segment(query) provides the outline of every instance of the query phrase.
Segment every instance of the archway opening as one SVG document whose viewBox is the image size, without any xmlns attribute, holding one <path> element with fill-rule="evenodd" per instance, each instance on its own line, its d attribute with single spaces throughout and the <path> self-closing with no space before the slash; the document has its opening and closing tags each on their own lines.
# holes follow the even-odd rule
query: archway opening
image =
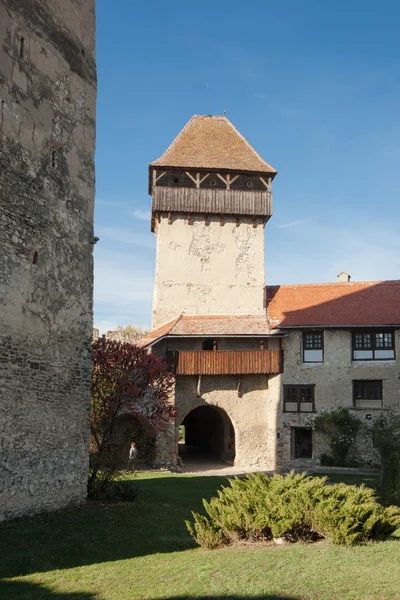
<svg viewBox="0 0 400 600">
<path fill-rule="evenodd" d="M 220 408 L 207 405 L 201 406 L 190 411 L 183 421 L 180 430 L 180 436 L 179 453 L 184 461 L 222 461 L 226 463 L 233 464 L 235 456 L 235 435 L 233 425 L 228 415 Z"/>
</svg>

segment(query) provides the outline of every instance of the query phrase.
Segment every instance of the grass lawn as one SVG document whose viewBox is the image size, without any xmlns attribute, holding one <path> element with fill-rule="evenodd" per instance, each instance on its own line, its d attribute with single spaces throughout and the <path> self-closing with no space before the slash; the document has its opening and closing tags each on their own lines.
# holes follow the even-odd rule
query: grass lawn
<svg viewBox="0 0 400 600">
<path fill-rule="evenodd" d="M 337 473 L 313 473 L 312 475 L 319 477 L 327 476 L 329 482 L 334 483 L 338 483 L 342 482 L 348 485 L 359 485 L 363 483 L 368 487 L 375 488 L 378 482 L 378 479 L 376 475 L 367 475 L 351 474 L 347 473 L 343 474 Z"/>
<path fill-rule="evenodd" d="M 251 599 L 386 600 L 400 598 L 400 538 L 353 548 L 336 547 L 327 542 L 309 545 L 241 547 L 207 551 L 195 547 L 185 528 L 184 519 L 189 518 L 191 509 L 199 510 L 202 496 L 210 498 L 225 480 L 220 477 L 204 477 L 164 474 L 138 474 L 137 481 L 140 491 L 139 500 L 133 503 L 103 506 L 93 505 L 34 518 L 14 520 L 0 525 L 0 578 L 0 600 L 123 600 L 132 598 L 174 600 L 192 598 Z"/>
</svg>

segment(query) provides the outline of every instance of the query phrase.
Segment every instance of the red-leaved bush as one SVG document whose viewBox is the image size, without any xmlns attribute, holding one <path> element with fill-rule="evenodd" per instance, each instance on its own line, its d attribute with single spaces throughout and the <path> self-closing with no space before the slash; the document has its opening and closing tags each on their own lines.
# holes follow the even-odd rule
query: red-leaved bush
<svg viewBox="0 0 400 600">
<path fill-rule="evenodd" d="M 89 494 L 93 496 L 93 488 L 100 472 L 102 472 L 102 480 L 111 479 L 116 467 L 113 462 L 111 439 L 117 418 L 123 414 L 145 417 L 157 430 L 175 417 L 175 410 L 170 398 L 174 383 L 174 376 L 165 363 L 154 355 L 139 347 L 126 343 L 100 338 L 93 343 L 92 354 L 91 404 L 90 421 L 92 440 L 95 450 L 91 455 L 89 486 Z"/>
</svg>

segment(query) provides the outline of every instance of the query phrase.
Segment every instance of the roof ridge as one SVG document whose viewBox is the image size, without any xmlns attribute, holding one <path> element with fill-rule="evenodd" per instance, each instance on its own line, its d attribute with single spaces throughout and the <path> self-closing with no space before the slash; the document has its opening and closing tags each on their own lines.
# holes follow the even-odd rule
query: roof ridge
<svg viewBox="0 0 400 600">
<path fill-rule="evenodd" d="M 220 313 L 222 314 L 202 315 L 183 314 L 182 317 L 183 320 L 187 318 L 191 319 L 196 318 L 216 318 L 227 317 L 240 318 L 244 317 L 261 318 L 266 318 L 265 314 L 260 315 L 252 314 L 232 314 Z"/>
<path fill-rule="evenodd" d="M 391 280 L 366 280 L 362 281 L 336 282 L 329 282 L 307 283 L 281 284 L 266 285 L 265 288 L 269 289 L 281 287 L 285 288 L 292 287 L 309 287 L 313 286 L 317 287 L 322 286 L 333 286 L 337 287 L 341 285 L 348 287 L 353 285 L 357 285 L 390 284 L 400 284 L 400 279 L 395 279 Z"/>
</svg>

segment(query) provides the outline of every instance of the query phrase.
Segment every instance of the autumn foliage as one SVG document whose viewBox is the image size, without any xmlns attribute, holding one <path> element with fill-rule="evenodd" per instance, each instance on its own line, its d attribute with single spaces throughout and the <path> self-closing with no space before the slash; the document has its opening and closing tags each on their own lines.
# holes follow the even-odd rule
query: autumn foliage
<svg viewBox="0 0 400 600">
<path fill-rule="evenodd" d="M 174 383 L 173 375 L 164 362 L 145 350 L 131 344 L 100 338 L 93 343 L 92 354 L 91 406 L 90 423 L 93 444 L 95 451 L 91 453 L 91 459 L 89 485 L 89 494 L 93 491 L 93 487 L 101 472 L 103 480 L 111 479 L 116 466 L 113 462 L 113 450 L 111 442 L 117 418 L 122 415 L 144 418 L 157 429 L 167 422 L 174 418 L 174 408 L 170 401 L 170 396 Z"/>
</svg>

